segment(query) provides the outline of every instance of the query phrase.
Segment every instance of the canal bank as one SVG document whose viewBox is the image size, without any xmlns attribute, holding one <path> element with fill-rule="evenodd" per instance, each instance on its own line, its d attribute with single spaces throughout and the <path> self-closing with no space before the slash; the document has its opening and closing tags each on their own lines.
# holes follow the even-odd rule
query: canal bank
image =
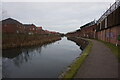
<svg viewBox="0 0 120 80">
<path fill-rule="evenodd" d="M 88 39 L 93 43 L 93 47 L 91 48 L 91 52 L 90 52 L 88 57 L 87 57 L 82 65 L 77 72 L 77 73 L 74 78 L 94 78 L 99 79 L 97 78 L 104 79 L 102 78 L 106 79 L 105 78 L 118 80 L 119 75 L 118 71 L 119 67 L 118 59 L 116 57 L 108 47 L 103 43 L 96 40 L 94 40 Z"/>
<path fill-rule="evenodd" d="M 78 70 L 81 66 L 86 58 L 89 54 L 91 50 L 92 45 L 93 45 L 91 41 L 85 40 L 81 38 L 75 37 L 69 37 L 68 35 L 68 40 L 74 41 L 76 44 L 80 46 L 80 47 L 83 51 L 73 62 L 72 64 L 68 66 L 66 70 L 64 72 L 63 71 L 61 75 L 59 75 L 60 80 L 62 78 L 70 78 L 70 79 L 74 77 Z"/>
<path fill-rule="evenodd" d="M 32 35 L 22 34 L 9 34 L 5 35 L 5 33 L 2 37 L 2 49 L 6 49 L 17 48 L 27 47 L 31 46 L 42 45 L 56 41 L 61 39 L 61 36 L 57 35 L 40 35 L 36 34 Z"/>
</svg>

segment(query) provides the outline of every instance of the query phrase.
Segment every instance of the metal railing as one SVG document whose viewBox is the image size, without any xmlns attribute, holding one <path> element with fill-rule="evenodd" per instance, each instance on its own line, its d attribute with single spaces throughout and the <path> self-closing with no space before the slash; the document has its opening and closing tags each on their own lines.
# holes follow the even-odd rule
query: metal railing
<svg viewBox="0 0 120 80">
<path fill-rule="evenodd" d="M 116 2 L 111 6 L 110 7 L 98 20 L 97 23 L 100 23 L 102 21 L 110 14 L 120 6 L 120 0 L 116 0 Z"/>
</svg>

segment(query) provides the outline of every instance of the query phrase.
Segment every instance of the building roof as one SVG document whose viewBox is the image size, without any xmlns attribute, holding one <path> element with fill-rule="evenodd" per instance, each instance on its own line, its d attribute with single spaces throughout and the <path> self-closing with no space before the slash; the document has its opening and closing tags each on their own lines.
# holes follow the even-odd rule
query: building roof
<svg viewBox="0 0 120 80">
<path fill-rule="evenodd" d="M 42 27 L 37 27 L 37 29 L 42 29 Z"/>
<path fill-rule="evenodd" d="M 117 9 L 120 5 L 120 0 L 116 0 L 115 3 L 112 4 L 112 6 L 110 6 L 108 10 L 98 19 L 97 23 L 101 22 L 102 21 L 110 14 Z"/>
<path fill-rule="evenodd" d="M 27 27 L 34 26 L 36 25 L 32 24 L 23 24 L 23 26 Z"/>
<path fill-rule="evenodd" d="M 77 29 L 76 32 L 79 32 L 80 30 L 81 29 Z"/>
<path fill-rule="evenodd" d="M 2 20 L 2 24 L 21 24 L 21 25 L 23 24 L 18 21 L 11 18 L 6 18 L 8 19 Z"/>
<path fill-rule="evenodd" d="M 92 21 L 80 27 L 81 28 L 88 27 L 93 25 L 97 23 L 94 21 Z"/>
</svg>

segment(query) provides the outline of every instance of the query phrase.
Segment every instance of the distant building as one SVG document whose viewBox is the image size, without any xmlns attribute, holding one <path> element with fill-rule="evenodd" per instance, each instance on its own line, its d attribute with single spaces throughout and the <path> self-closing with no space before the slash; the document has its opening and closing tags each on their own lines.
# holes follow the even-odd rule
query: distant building
<svg viewBox="0 0 120 80">
<path fill-rule="evenodd" d="M 33 24 L 23 24 L 23 25 L 25 28 L 25 33 L 30 34 L 28 35 L 35 34 L 37 30 L 37 29 L 35 25 Z"/>
<path fill-rule="evenodd" d="M 45 34 L 49 34 L 51 33 L 47 30 L 43 30 L 45 31 Z"/>
<path fill-rule="evenodd" d="M 96 22 L 94 21 L 91 22 L 86 24 L 80 27 L 80 35 L 81 37 L 90 38 L 95 38 L 96 36 Z"/>
<path fill-rule="evenodd" d="M 59 33 L 58 32 L 45 30 L 45 34 L 50 34 L 59 35 Z"/>
<path fill-rule="evenodd" d="M 36 31 L 37 34 L 45 34 L 45 31 L 41 28 L 43 27 L 35 27 L 37 28 Z"/>
<path fill-rule="evenodd" d="M 57 34 L 57 32 L 52 31 L 49 33 L 53 34 Z"/>
<path fill-rule="evenodd" d="M 7 18 L 9 19 L 2 20 L 2 33 L 12 34 L 19 33 L 24 33 L 24 28 L 22 24 L 23 23 L 21 23 L 18 21 L 11 18 Z"/>
<path fill-rule="evenodd" d="M 0 25 L 2 22 L 2 33 L 5 34 L 3 33 L 8 34 L 28 34 L 30 35 L 37 34 L 45 35 L 48 34 L 46 35 L 51 34 L 59 34 L 57 32 L 45 30 L 45 31 L 41 28 L 43 27 L 37 27 L 33 24 L 23 24 L 18 21 L 11 18 L 10 18 L 0 21 Z"/>
</svg>

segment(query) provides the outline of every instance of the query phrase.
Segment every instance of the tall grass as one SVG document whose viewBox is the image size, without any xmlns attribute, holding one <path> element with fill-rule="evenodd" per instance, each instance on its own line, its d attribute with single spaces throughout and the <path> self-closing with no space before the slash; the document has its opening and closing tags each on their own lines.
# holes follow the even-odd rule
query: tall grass
<svg viewBox="0 0 120 80">
<path fill-rule="evenodd" d="M 33 35 L 19 34 L 5 34 L 4 36 L 3 34 L 2 41 L 2 48 L 5 49 L 17 47 L 34 46 L 32 45 L 40 45 L 54 41 L 62 39 L 59 37 L 61 36 L 55 35 Z"/>
</svg>

